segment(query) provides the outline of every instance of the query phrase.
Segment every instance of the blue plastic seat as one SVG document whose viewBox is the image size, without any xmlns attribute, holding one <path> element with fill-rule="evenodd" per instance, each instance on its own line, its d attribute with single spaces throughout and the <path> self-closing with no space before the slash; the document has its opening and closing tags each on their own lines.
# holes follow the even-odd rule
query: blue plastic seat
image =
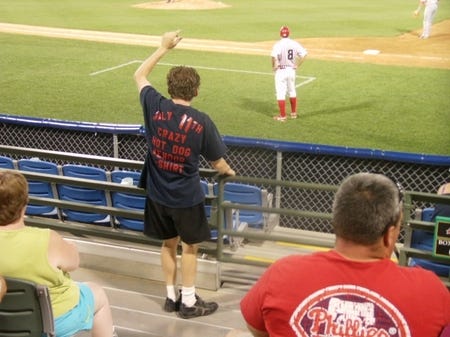
<svg viewBox="0 0 450 337">
<path fill-rule="evenodd" d="M 211 193 L 209 187 L 209 185 L 207 181 L 201 180 L 200 183 L 205 196 L 210 195 Z M 211 210 L 212 206 L 210 205 L 206 205 L 205 203 L 205 208 L 206 216 L 208 219 L 209 221 L 211 214 Z"/>
<path fill-rule="evenodd" d="M 14 169 L 14 163 L 12 159 L 8 157 L 2 156 L 0 156 L 0 168 L 7 169 Z"/>
<path fill-rule="evenodd" d="M 433 249 L 433 242 L 434 236 L 433 232 L 422 230 L 415 229 L 412 234 L 411 247 L 413 248 L 430 251 Z M 432 216 L 434 212 L 433 206 L 428 208 L 424 208 L 422 211 L 420 220 L 423 221 L 433 222 Z"/>
<path fill-rule="evenodd" d="M 205 196 L 212 194 L 209 183 L 208 182 L 204 180 L 200 180 L 200 183 Z M 212 205 L 208 204 L 205 203 L 205 211 L 208 222 L 210 222 L 212 207 Z M 218 236 L 218 230 L 214 228 L 212 229 L 211 230 L 211 240 L 216 240 Z"/>
<path fill-rule="evenodd" d="M 45 174 L 58 175 L 58 166 L 54 163 L 37 159 L 21 159 L 17 162 L 19 170 Z M 55 195 L 53 187 L 51 183 L 44 181 L 32 180 L 28 180 L 29 194 L 37 197 L 54 199 Z M 58 212 L 56 207 L 43 205 L 27 204 L 26 215 L 35 215 L 55 217 L 57 216 Z"/>
<path fill-rule="evenodd" d="M 108 206 L 107 198 L 105 190 L 101 190 L 71 185 L 58 184 L 57 188 L 60 200 L 82 203 L 85 203 L 100 206 Z M 101 181 L 107 181 L 106 171 L 100 168 L 81 165 L 67 164 L 62 167 L 62 172 L 64 176 Z M 70 221 L 101 224 L 102 225 L 110 225 L 110 219 L 109 215 L 67 209 L 63 209 L 63 214 L 66 219 Z"/>
<path fill-rule="evenodd" d="M 409 263 L 409 266 L 419 266 L 425 269 L 433 271 L 433 272 L 439 276 L 446 277 L 450 276 L 449 275 L 450 269 L 450 265 L 431 261 L 424 259 L 414 258 L 413 257 Z"/>
<path fill-rule="evenodd" d="M 145 196 L 135 194 L 119 192 L 112 192 L 112 203 L 113 207 L 125 209 L 130 210 L 135 210 L 144 212 L 146 199 Z M 111 181 L 117 183 L 126 183 L 126 179 L 130 177 L 133 181 L 133 185 L 137 187 L 140 177 L 141 172 L 120 170 L 116 170 L 111 172 Z M 122 217 L 117 216 L 116 220 L 120 227 L 137 231 L 144 231 L 144 222 L 141 220 Z"/>
<path fill-rule="evenodd" d="M 226 183 L 224 186 L 224 200 L 234 203 L 257 206 L 263 206 L 263 193 L 261 188 L 250 185 L 238 183 Z M 246 222 L 250 228 L 264 229 L 264 220 L 263 212 L 259 211 L 247 210 L 242 209 L 239 212 L 239 218 L 240 222 Z M 216 196 L 218 193 L 218 184 L 216 183 L 213 188 Z"/>
<path fill-rule="evenodd" d="M 413 248 L 428 251 L 433 251 L 434 232 L 415 229 L 412 234 L 411 244 L 411 248 Z M 440 276 L 447 277 L 450 275 L 450 265 L 427 260 L 418 258 L 411 258 L 409 264 L 411 266 L 419 266 L 425 269 L 431 270 Z M 426 221 L 433 222 L 434 207 L 429 207 L 422 210 L 421 220 Z"/>
</svg>

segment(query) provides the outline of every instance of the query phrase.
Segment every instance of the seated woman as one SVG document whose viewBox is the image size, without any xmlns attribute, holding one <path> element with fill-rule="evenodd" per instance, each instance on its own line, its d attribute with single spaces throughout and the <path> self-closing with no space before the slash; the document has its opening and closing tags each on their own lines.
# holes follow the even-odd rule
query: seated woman
<svg viewBox="0 0 450 337">
<path fill-rule="evenodd" d="M 25 226 L 24 220 L 26 207 L 28 202 L 28 186 L 26 178 L 18 171 L 10 170 L 0 171 L 0 275 L 28 280 L 38 284 L 46 285 L 49 289 L 55 321 L 55 331 L 57 337 L 69 337 L 82 330 L 91 330 L 92 337 L 110 337 L 115 336 L 109 302 L 104 290 L 98 285 L 93 283 L 77 283 L 71 279 L 69 273 L 79 267 L 79 254 L 76 246 L 65 240 L 54 230 Z"/>
</svg>

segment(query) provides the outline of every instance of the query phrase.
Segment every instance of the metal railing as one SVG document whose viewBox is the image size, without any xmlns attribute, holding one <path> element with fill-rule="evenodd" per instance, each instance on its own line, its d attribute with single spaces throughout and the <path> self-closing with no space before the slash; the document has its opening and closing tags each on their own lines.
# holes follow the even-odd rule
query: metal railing
<svg viewBox="0 0 450 337">
<path fill-rule="evenodd" d="M 201 251 L 215 257 L 219 261 L 255 265 L 266 265 L 270 262 L 253 259 L 246 259 L 234 253 L 237 247 L 231 247 L 225 242 L 232 242 L 236 238 L 259 242 L 268 241 L 328 248 L 333 247 L 334 241 L 333 237 L 324 233 L 311 233 L 305 235 L 305 231 L 292 229 L 288 234 L 283 232 L 246 230 L 238 231 L 231 229 L 230 223 L 234 220 L 231 210 L 252 210 L 264 212 L 271 215 L 276 227 L 280 216 L 310 219 L 319 219 L 330 225 L 331 213 L 313 211 L 287 207 L 282 203 L 275 203 L 275 207 L 252 206 L 227 202 L 224 198 L 224 184 L 231 181 L 236 182 L 269 186 L 276 189 L 295 191 L 299 193 L 326 193 L 331 201 L 338 185 L 330 185 L 241 176 L 231 177 L 219 176 L 215 170 L 201 168 L 200 173 L 202 177 L 218 182 L 218 197 L 208 197 L 207 202 L 213 204 L 217 211 L 213 213 L 212 226 L 217 226 L 219 239 L 213 244 L 209 243 L 201 247 Z M 50 228 L 79 235 L 85 235 L 160 246 L 160 241 L 146 237 L 143 233 L 119 228 L 112 222 L 111 228 L 94 224 L 79 223 L 39 216 L 28 216 L 25 222 L 29 225 Z M 434 224 L 411 218 L 416 202 L 429 204 L 436 203 L 450 204 L 450 196 L 442 196 L 430 193 L 407 191 L 403 210 L 405 215 L 403 228 L 406 244 L 400 245 L 399 258 L 400 265 L 407 265 L 409 257 L 417 257 L 448 264 L 450 261 L 433 256 L 430 252 L 410 248 L 412 230 L 417 229 L 434 230 Z M 17 156 L 37 157 L 60 162 L 79 162 L 97 166 L 133 170 L 141 170 L 144 162 L 138 161 L 63 152 L 40 150 L 7 146 L 0 146 L 0 152 Z M 49 182 L 53 184 L 66 184 L 104 190 L 108 193 L 113 192 L 120 192 L 145 195 L 145 191 L 137 187 L 125 185 L 108 181 L 104 182 L 63 176 L 21 171 L 27 179 Z M 143 220 L 143 212 L 123 209 L 110 206 L 97 206 L 53 199 L 30 196 L 30 203 L 40 205 L 49 205 L 62 209 L 66 208 L 110 215 L 112 217 L 120 216 L 135 219 Z M 450 288 L 450 274 L 448 279 L 442 279 Z M 327 206 L 331 209 L 331 204 Z"/>
<path fill-rule="evenodd" d="M 384 150 L 333 146 L 322 144 L 313 144 L 227 136 L 223 136 L 224 141 L 228 148 L 225 158 L 234 170 L 241 176 L 320 184 L 338 185 L 348 175 L 358 172 L 381 172 L 396 179 L 407 190 L 433 193 L 443 183 L 449 180 L 450 157 L 429 154 L 392 152 Z M 32 148 L 53 151 L 64 151 L 68 153 L 93 155 L 143 161 L 147 152 L 147 146 L 145 138 L 145 129 L 140 125 L 124 125 L 70 121 L 64 120 L 35 118 L 23 116 L 0 114 L 0 144 L 24 148 Z M 274 205 L 295 209 L 326 213 L 331 211 L 330 207 L 333 194 L 326 191 L 308 190 L 298 193 L 295 188 L 285 187 L 257 186 L 266 189 L 274 196 Z M 331 234 L 329 223 L 325 219 L 287 216 L 280 214 L 279 219 L 280 227 Z M 202 157 L 201 166 L 208 167 L 208 162 Z M 414 207 L 428 207 L 424 203 L 418 204 Z M 111 168 L 106 162 L 103 167 L 107 169 Z"/>
</svg>

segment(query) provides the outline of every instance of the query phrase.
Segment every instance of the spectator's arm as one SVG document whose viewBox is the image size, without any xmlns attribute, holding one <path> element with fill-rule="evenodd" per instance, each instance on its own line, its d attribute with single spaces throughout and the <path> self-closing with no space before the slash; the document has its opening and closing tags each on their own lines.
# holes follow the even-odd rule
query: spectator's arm
<svg viewBox="0 0 450 337">
<path fill-rule="evenodd" d="M 48 252 L 48 256 L 49 262 L 53 267 L 58 268 L 66 272 L 72 271 L 78 268 L 80 262 L 79 253 L 77 247 L 72 243 L 66 240 L 59 234 L 55 231 L 51 229 L 49 248 Z"/>
<path fill-rule="evenodd" d="M 6 293 L 7 289 L 6 283 L 5 279 L 1 276 L 0 277 L 0 301 L 1 303 L 2 299 Z"/>
<path fill-rule="evenodd" d="M 212 167 L 219 172 L 220 175 L 224 175 L 235 176 L 235 172 L 229 165 L 225 160 L 224 158 L 221 158 L 217 160 L 212 162 L 211 163 Z"/>
<path fill-rule="evenodd" d="M 136 83 L 139 93 L 142 89 L 142 88 L 151 84 L 147 78 L 155 66 L 164 55 L 171 49 L 175 47 L 182 38 L 178 35 L 180 31 L 175 31 L 173 32 L 168 32 L 163 35 L 160 47 L 144 61 L 136 71 L 134 75 L 134 79 Z"/>
</svg>

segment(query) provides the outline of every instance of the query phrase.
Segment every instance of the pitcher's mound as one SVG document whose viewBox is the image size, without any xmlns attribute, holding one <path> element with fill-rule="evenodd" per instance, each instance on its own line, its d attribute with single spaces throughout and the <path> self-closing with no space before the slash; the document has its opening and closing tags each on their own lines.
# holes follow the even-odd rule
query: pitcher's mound
<svg viewBox="0 0 450 337">
<path fill-rule="evenodd" d="M 169 2 L 166 0 L 164 1 L 159 1 L 149 2 L 133 5 L 133 7 L 148 9 L 176 10 L 198 10 L 217 9 L 231 7 L 219 1 L 205 0 L 177 0 Z"/>
</svg>

